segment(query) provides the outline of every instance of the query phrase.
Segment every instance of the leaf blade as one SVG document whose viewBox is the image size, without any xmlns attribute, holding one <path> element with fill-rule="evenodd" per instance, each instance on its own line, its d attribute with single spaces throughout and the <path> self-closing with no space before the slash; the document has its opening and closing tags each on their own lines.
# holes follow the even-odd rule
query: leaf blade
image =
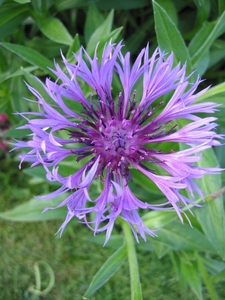
<svg viewBox="0 0 225 300">
<path fill-rule="evenodd" d="M 203 231 L 220 256 L 225 259 L 225 223 L 223 202 L 221 194 L 216 199 L 207 202 L 205 206 L 200 209 L 195 209 L 194 212 L 201 226 Z M 213 194 L 220 190 L 221 186 L 221 181 L 219 175 L 205 175 L 201 180 L 199 185 L 200 185 L 203 191 L 209 195 Z M 201 167 L 209 165 L 213 167 L 217 166 L 218 164 L 216 157 L 212 149 L 206 149 L 202 154 L 202 159 L 198 162 L 198 166 Z"/>
<path fill-rule="evenodd" d="M 189 45 L 189 50 L 191 57 L 191 59 L 193 66 L 196 66 L 204 57 L 207 53 L 212 44 L 218 36 L 225 32 L 225 12 L 223 12 L 223 13 L 217 21 L 215 24 L 215 22 L 211 23 L 204 24 L 203 26 L 196 34 Z"/>
<path fill-rule="evenodd" d="M 122 265 L 126 258 L 126 249 L 125 245 L 123 245 L 111 255 L 101 267 L 98 271 L 93 278 L 91 283 L 88 289 L 85 293 L 83 297 L 84 299 L 88 298 L 103 285 L 108 281 L 110 277 L 114 275 L 114 274 Z"/>
<path fill-rule="evenodd" d="M 161 49 L 169 53 L 173 51 L 175 59 L 175 64 L 178 64 L 180 62 L 183 64 L 187 63 L 187 72 L 189 75 L 192 71 L 191 62 L 188 51 L 186 47 L 183 39 L 181 35 L 176 26 L 164 9 L 156 2 L 156 1 L 152 0 L 153 6 L 155 25 L 157 40 L 159 45 Z"/>
<path fill-rule="evenodd" d="M 60 203 L 64 200 L 66 195 L 62 195 L 57 197 L 56 197 L 52 200 L 42 200 L 35 198 L 30 199 L 29 201 L 21 204 L 17 206 L 12 209 L 0 213 L 0 218 L 11 221 L 18 222 L 31 222 L 52 220 L 57 219 L 64 218 L 66 214 L 66 210 L 64 206 L 64 208 L 59 208 L 55 210 L 50 210 L 44 213 L 41 212 L 47 207 L 51 206 L 55 206 Z"/>
<path fill-rule="evenodd" d="M 56 18 L 46 18 L 36 23 L 39 25 L 39 28 L 46 37 L 53 41 L 57 43 L 65 44 L 70 46 L 73 42 L 73 38 L 72 37 L 66 28 L 60 20 Z"/>
<path fill-rule="evenodd" d="M 1 46 L 13 53 L 17 55 L 32 65 L 37 66 L 48 74 L 50 74 L 53 78 L 57 77 L 50 71 L 49 67 L 50 68 L 54 69 L 54 65 L 52 61 L 51 61 L 41 54 L 35 50 L 27 47 L 16 44 L 13 44 L 4 42 L 0 42 L 0 46 Z"/>
</svg>

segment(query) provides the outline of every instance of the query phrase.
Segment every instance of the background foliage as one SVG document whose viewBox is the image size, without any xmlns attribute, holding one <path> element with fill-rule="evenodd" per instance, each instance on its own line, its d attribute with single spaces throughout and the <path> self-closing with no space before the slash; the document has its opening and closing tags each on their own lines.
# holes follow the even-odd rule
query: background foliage
<svg viewBox="0 0 225 300">
<path fill-rule="evenodd" d="M 60 49 L 69 61 L 73 62 L 73 52 L 77 52 L 82 44 L 92 56 L 96 45 L 100 40 L 99 51 L 103 49 L 105 42 L 111 40 L 117 42 L 123 39 L 125 44 L 124 51 L 130 51 L 133 59 L 148 42 L 152 52 L 158 44 L 167 53 L 174 52 L 176 62 L 187 63 L 187 73 L 197 70 L 192 76 L 193 80 L 199 75 L 205 79 L 200 88 L 211 85 L 211 89 L 197 101 L 211 100 L 222 105 L 217 113 L 219 125 L 218 132 L 225 133 L 225 68 L 225 2 L 221 0 L 125 0 L 121 1 L 87 0 L 0 0 L 0 114 L 7 113 L 8 121 L 0 124 L 1 143 L 14 138 L 25 138 L 27 131 L 14 129 L 23 123 L 20 116 L 13 113 L 37 109 L 34 103 L 23 100 L 32 97 L 23 81 L 26 81 L 46 97 L 40 83 L 34 79 L 33 74 L 42 80 L 48 77 L 55 78 L 51 70 L 54 66 L 54 60 L 60 63 Z M 29 169 L 25 163 L 22 172 L 18 170 L 18 161 L 16 152 L 9 155 L 2 147 L 0 173 L 1 248 L 2 258 L 0 264 L 0 299 L 39 299 L 46 294 L 48 299 L 82 299 L 83 295 L 92 299 L 131 299 L 129 285 L 129 274 L 120 223 L 116 227 L 107 248 L 102 248 L 104 237 L 100 235 L 94 238 L 88 229 L 72 220 L 61 240 L 53 236 L 60 224 L 61 220 L 54 220 L 65 216 L 65 209 L 40 214 L 42 209 L 47 206 L 46 202 L 38 201 L 32 196 L 54 190 L 57 186 L 46 184 L 45 173 L 41 168 Z M 161 227 L 157 238 L 151 238 L 137 246 L 137 252 L 144 299 L 225 299 L 225 292 L 223 288 L 225 277 L 225 232 L 223 194 L 225 172 L 220 176 L 208 175 L 199 183 L 207 195 L 204 207 L 200 209 L 193 209 L 195 217 L 188 215 L 194 227 L 192 228 L 187 224 L 181 225 L 174 212 L 148 212 L 143 218 L 150 229 Z M 205 166 L 225 166 L 224 147 L 206 151 L 200 163 Z M 162 197 L 154 187 L 135 174 L 137 183 L 136 188 L 142 200 L 146 201 L 151 197 Z M 13 223 L 16 221 L 26 221 L 29 223 Z M 118 88 L 115 82 L 114 90 L 116 94 Z M 54 198 L 54 204 L 61 200 Z M 72 166 L 74 171 L 80 166 Z M 68 165 L 63 166 L 68 170 Z"/>
</svg>

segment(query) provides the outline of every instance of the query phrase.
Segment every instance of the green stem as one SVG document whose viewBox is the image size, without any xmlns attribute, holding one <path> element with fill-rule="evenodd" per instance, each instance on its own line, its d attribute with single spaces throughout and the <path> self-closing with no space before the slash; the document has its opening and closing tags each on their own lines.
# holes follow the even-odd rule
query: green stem
<svg viewBox="0 0 225 300">
<path fill-rule="evenodd" d="M 198 264 L 199 269 L 204 283 L 205 283 L 205 287 L 206 286 L 209 293 L 210 297 L 211 300 L 218 300 L 218 298 L 213 286 L 208 277 L 208 275 L 205 268 L 201 258 L 199 254 L 196 253 Z"/>
<path fill-rule="evenodd" d="M 41 291 L 41 277 L 39 268 L 38 263 L 34 263 L 34 270 L 35 276 L 36 290 Z"/>
<path fill-rule="evenodd" d="M 139 275 L 138 263 L 137 259 L 136 250 L 134 242 L 134 238 L 129 225 L 125 220 L 122 224 L 124 233 L 127 250 L 129 266 L 130 274 L 131 294 L 131 300 L 142 300 L 142 292 L 140 280 Z"/>
</svg>

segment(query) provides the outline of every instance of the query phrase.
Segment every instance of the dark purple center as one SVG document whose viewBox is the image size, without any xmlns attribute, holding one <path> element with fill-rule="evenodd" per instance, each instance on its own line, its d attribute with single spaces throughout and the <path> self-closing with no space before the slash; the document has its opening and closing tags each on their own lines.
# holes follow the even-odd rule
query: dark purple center
<svg viewBox="0 0 225 300">
<path fill-rule="evenodd" d="M 100 175 L 107 166 L 112 174 L 121 174 L 128 179 L 130 178 L 129 168 L 130 164 L 140 164 L 142 160 L 149 160 L 152 151 L 144 146 L 151 138 L 148 132 L 143 131 L 143 123 L 148 119 L 152 117 L 154 110 L 144 106 L 136 108 L 136 104 L 134 100 L 130 101 L 128 110 L 125 117 L 122 118 L 123 98 L 121 93 L 117 104 L 112 100 L 108 100 L 108 105 L 103 105 L 101 101 L 96 104 L 89 107 L 84 107 L 83 113 L 85 117 L 77 127 L 77 131 L 71 132 L 71 137 L 77 142 L 85 145 L 85 151 L 75 151 L 78 156 L 78 161 L 89 155 L 100 156 L 98 172 Z M 154 136 L 154 132 L 156 127 L 152 126 L 152 132 Z M 157 133 L 159 128 L 156 128 Z"/>
</svg>

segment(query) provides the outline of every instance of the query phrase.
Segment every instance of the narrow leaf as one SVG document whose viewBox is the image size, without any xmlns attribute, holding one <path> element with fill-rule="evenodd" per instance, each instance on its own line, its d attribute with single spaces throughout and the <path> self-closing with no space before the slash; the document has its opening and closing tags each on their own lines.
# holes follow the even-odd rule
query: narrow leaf
<svg viewBox="0 0 225 300">
<path fill-rule="evenodd" d="M 167 13 L 157 2 L 152 0 L 153 6 L 155 25 L 156 32 L 157 38 L 158 43 L 161 49 L 169 53 L 173 52 L 175 57 L 175 65 L 179 62 L 183 64 L 187 63 L 187 73 L 191 73 L 192 69 L 189 54 L 186 47 L 182 37 L 176 26 Z"/>
<path fill-rule="evenodd" d="M 224 279 L 225 277 L 225 269 L 224 269 L 216 275 L 211 278 L 210 281 L 213 283 L 215 283 L 219 281 Z"/>
<path fill-rule="evenodd" d="M 192 40 L 189 46 L 189 50 L 191 58 L 192 63 L 194 67 L 202 60 L 207 53 L 212 44 L 217 38 L 219 36 L 225 32 L 225 12 L 223 12 L 223 13 L 217 21 L 218 22 L 209 23 L 205 23 L 201 29 L 199 30 Z"/>
<path fill-rule="evenodd" d="M 215 200 L 207 201 L 204 207 L 200 209 L 195 209 L 194 212 L 205 234 L 218 253 L 222 258 L 225 258 L 225 229 L 224 210 L 222 197 L 220 194 Z M 221 189 L 220 175 L 211 175 L 205 175 L 199 183 L 203 192 L 207 195 L 212 195 Z M 198 163 L 199 167 L 217 167 L 218 163 L 214 153 L 212 149 L 208 149 L 202 153 L 202 159 Z"/>
<path fill-rule="evenodd" d="M 31 3 L 30 2 L 32 1 L 30 0 L 15 0 L 13 1 L 21 4 Z"/>
<path fill-rule="evenodd" d="M 23 98 L 27 98 L 29 94 L 29 92 L 26 85 L 21 77 L 13 77 L 11 83 L 11 106 L 13 111 L 16 112 L 23 112 L 28 111 L 28 103 L 30 103 Z M 16 116 L 19 120 L 20 122 L 21 118 L 20 116 Z"/>
<path fill-rule="evenodd" d="M 125 260 L 127 255 L 126 252 L 126 248 L 123 244 L 112 256 L 110 256 L 95 275 L 93 278 L 91 283 L 88 289 L 82 298 L 86 299 L 88 298 L 103 285 L 107 282 L 122 265 Z"/>
<path fill-rule="evenodd" d="M 219 273 L 225 269 L 225 263 L 215 259 L 209 258 L 211 257 L 203 258 L 202 256 L 202 260 L 204 265 L 208 271 L 214 275 L 217 275 L 215 274 Z"/>
<path fill-rule="evenodd" d="M 35 198 L 30 199 L 29 201 L 19 205 L 12 209 L 7 211 L 3 212 L 0 213 L 0 218 L 12 221 L 19 221 L 23 222 L 27 221 L 31 222 L 36 221 L 43 221 L 64 218 L 66 215 L 66 211 L 65 207 L 56 209 L 57 210 L 50 210 L 44 213 L 41 212 L 47 207 L 52 206 L 56 206 L 63 201 L 66 197 L 66 194 L 56 197 L 52 200 L 42 200 Z"/>
<path fill-rule="evenodd" d="M 36 166 L 33 168 L 28 168 L 23 170 L 23 174 L 24 173 L 31 176 L 37 177 L 41 179 L 46 182 L 46 173 L 45 169 L 41 166 Z"/>
<path fill-rule="evenodd" d="M 87 44 L 87 51 L 89 54 L 93 53 L 97 43 L 102 40 L 106 36 L 110 33 L 112 26 L 114 12 L 112 11 L 111 11 L 105 20 L 93 33 L 90 38 L 88 43 Z"/>
<path fill-rule="evenodd" d="M 74 60 L 74 52 L 75 54 L 79 52 L 80 47 L 80 43 L 79 36 L 80 35 L 76 34 L 72 43 L 68 51 L 66 57 L 67 59 L 71 64 Z"/>
<path fill-rule="evenodd" d="M 87 44 L 91 36 L 96 29 L 101 26 L 101 25 L 104 21 L 104 16 L 100 13 L 95 4 L 90 4 L 88 8 L 88 10 L 84 28 L 84 37 Z"/>
<path fill-rule="evenodd" d="M 171 249 L 176 250 L 201 250 L 208 251 L 214 253 L 215 253 L 215 249 L 204 234 L 198 230 L 194 228 L 191 228 L 189 224 L 181 224 L 181 223 L 177 221 L 173 221 L 162 228 L 157 232 L 157 241 L 162 242 L 170 247 Z M 201 210 L 201 208 L 198 209 Z"/>
<path fill-rule="evenodd" d="M 213 286 L 210 280 L 209 281 L 209 276 L 204 266 L 204 264 L 202 258 L 199 254 L 196 253 L 196 254 L 198 265 L 199 270 L 202 277 L 202 279 L 208 290 L 209 295 L 211 300 L 218 300 L 218 297 L 216 291 Z"/>
<path fill-rule="evenodd" d="M 57 77 L 48 69 L 50 68 L 54 69 L 54 65 L 52 61 L 49 60 L 44 56 L 38 52 L 30 48 L 16 44 L 12 44 L 3 42 L 0 42 L 0 46 L 2 46 L 11 52 L 17 55 L 23 59 L 24 60 L 33 65 L 38 67 L 44 71 L 49 74 L 54 78 Z"/>
<path fill-rule="evenodd" d="M 174 211 L 150 211 L 142 217 L 143 220 L 146 226 L 152 229 L 157 229 L 162 227 L 176 218 L 178 217 Z"/>
<path fill-rule="evenodd" d="M 22 76 L 24 73 L 25 72 L 29 73 L 39 68 L 37 67 L 31 66 L 33 67 L 29 67 L 23 68 L 22 67 L 14 72 L 13 73 L 7 72 L 0 74 L 0 83 L 1 83 L 10 78 L 16 77 L 18 76 Z"/>
<path fill-rule="evenodd" d="M 193 260 L 188 261 L 188 262 L 184 260 L 181 260 L 181 273 L 183 277 L 184 277 L 186 282 L 189 286 L 193 292 L 194 292 L 198 299 L 202 300 L 202 288 L 201 279 L 198 268 L 197 262 Z"/>
<path fill-rule="evenodd" d="M 30 130 L 28 129 L 16 130 L 18 126 L 21 126 L 25 124 L 24 120 L 21 121 L 23 122 L 18 123 L 15 125 L 11 127 L 10 128 L 9 130 L 5 131 L 2 135 L 3 138 L 14 138 L 19 139 L 23 138 L 27 135 L 30 134 Z"/>
<path fill-rule="evenodd" d="M 119 28 L 118 28 L 112 31 L 108 34 L 107 34 L 101 39 L 97 50 L 98 50 L 98 54 L 101 58 L 102 53 L 106 43 L 110 41 L 112 42 L 116 42 L 115 41 L 119 35 L 123 28 L 121 27 Z M 91 55 L 93 55 L 94 51 L 94 48 L 97 46 L 91 45 L 93 46 L 92 51 L 90 48 L 90 51 L 88 53 Z"/>
<path fill-rule="evenodd" d="M 15 17 L 24 12 L 28 10 L 28 7 L 21 6 L 17 6 L 15 7 L 10 7 L 10 9 L 8 9 L 0 13 L 0 26 L 1 26 L 8 23 L 10 20 L 15 19 Z"/>
<path fill-rule="evenodd" d="M 11 34 L 13 32 L 18 29 L 19 26 L 27 16 L 27 14 L 28 13 L 24 12 L 17 15 L 11 19 L 7 22 L 0 26 L 0 39 L 2 39 L 7 36 Z"/>
<path fill-rule="evenodd" d="M 222 83 L 217 85 L 211 88 L 202 95 L 195 101 L 198 102 L 202 102 L 204 101 L 208 98 L 215 96 L 222 93 L 225 93 L 225 82 Z M 221 103 L 222 105 L 222 100 Z"/>
</svg>

